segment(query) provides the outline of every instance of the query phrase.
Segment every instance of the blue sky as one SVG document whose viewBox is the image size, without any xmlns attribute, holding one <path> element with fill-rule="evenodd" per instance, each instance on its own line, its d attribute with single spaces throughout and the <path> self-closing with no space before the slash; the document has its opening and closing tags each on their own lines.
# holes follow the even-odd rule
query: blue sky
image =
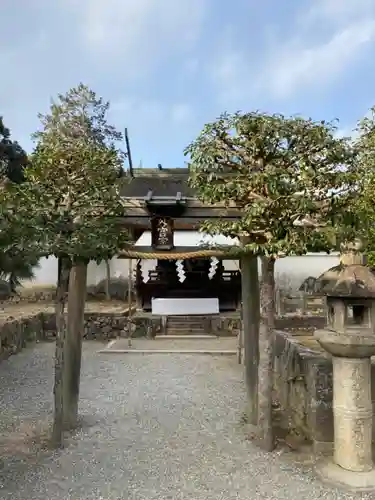
<svg viewBox="0 0 375 500">
<path fill-rule="evenodd" d="M 347 133 L 375 102 L 375 0 L 232 0 L 119 0 L 3 0 L 1 8 L 0 52 L 2 67 L 0 78 L 0 112 L 13 135 L 29 152 L 32 148 L 30 134 L 38 128 L 37 112 L 47 112 L 51 96 L 63 92 L 82 81 L 112 103 L 111 120 L 120 130 L 128 126 L 135 166 L 141 161 L 144 167 L 153 167 L 160 162 L 166 167 L 179 167 L 184 165 L 183 148 L 199 133 L 205 122 L 210 121 L 224 111 L 260 109 L 269 112 L 296 113 L 320 119 L 340 118 L 340 130 Z"/>
</svg>

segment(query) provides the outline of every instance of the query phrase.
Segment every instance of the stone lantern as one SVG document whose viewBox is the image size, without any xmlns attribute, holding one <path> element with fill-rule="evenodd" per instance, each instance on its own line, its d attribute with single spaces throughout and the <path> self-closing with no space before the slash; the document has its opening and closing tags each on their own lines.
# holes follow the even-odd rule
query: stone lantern
<svg viewBox="0 0 375 500">
<path fill-rule="evenodd" d="M 315 332 L 316 341 L 332 356 L 333 370 L 334 455 L 332 460 L 318 464 L 317 471 L 321 478 L 334 484 L 358 491 L 365 491 L 375 489 L 375 471 L 372 459 L 372 438 L 373 414 L 371 392 L 371 356 L 375 356 L 375 276 L 367 267 L 360 265 L 340 265 L 324 273 L 320 279 L 326 283 L 322 290 L 327 296 L 327 321 L 326 328 Z"/>
</svg>

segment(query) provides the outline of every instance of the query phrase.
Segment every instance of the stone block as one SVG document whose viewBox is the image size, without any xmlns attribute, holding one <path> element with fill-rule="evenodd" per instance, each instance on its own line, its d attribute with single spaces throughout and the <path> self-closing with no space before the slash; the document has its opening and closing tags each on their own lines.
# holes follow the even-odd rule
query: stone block
<svg viewBox="0 0 375 500">
<path fill-rule="evenodd" d="M 318 355 L 305 357 L 304 362 L 305 367 L 304 372 L 304 376 L 306 384 L 306 426 L 308 430 L 308 436 L 311 440 L 313 444 L 315 452 L 320 453 L 328 453 L 332 450 L 333 440 L 333 393 L 332 370 L 332 363 L 331 359 Z"/>
<path fill-rule="evenodd" d="M 275 334 L 274 351 L 274 398 L 280 405 L 280 421 L 283 428 L 296 430 L 312 443 L 316 453 L 331 453 L 333 446 L 333 395 L 332 362 L 331 357 L 299 344 L 298 337 L 292 337 L 287 331 L 277 330 Z M 374 417 L 375 415 L 375 364 L 373 363 L 371 369 L 371 388 Z M 375 443 L 375 422 L 374 420 L 373 433 L 373 440 Z"/>
</svg>

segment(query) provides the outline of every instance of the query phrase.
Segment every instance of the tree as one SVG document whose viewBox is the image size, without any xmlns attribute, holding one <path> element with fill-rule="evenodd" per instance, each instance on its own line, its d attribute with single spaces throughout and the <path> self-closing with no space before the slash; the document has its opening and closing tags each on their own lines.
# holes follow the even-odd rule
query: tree
<svg viewBox="0 0 375 500">
<path fill-rule="evenodd" d="M 13 182 L 19 183 L 24 180 L 23 171 L 28 162 L 27 154 L 17 142 L 11 140 L 10 130 L 4 125 L 3 119 L 0 115 L 0 165 L 3 175 Z"/>
<path fill-rule="evenodd" d="M 0 253 L 0 274 L 1 278 L 7 280 L 11 290 L 14 294 L 17 287 L 21 285 L 21 280 L 34 278 L 34 269 L 38 264 L 38 258 L 28 250 L 21 251 L 12 245 L 13 241 L 11 239 L 1 248 L 5 249 Z M 0 164 L 2 180 L 6 180 L 12 183 L 20 183 L 24 181 L 24 170 L 28 163 L 28 158 L 26 153 L 19 144 L 11 139 L 10 130 L 4 124 L 3 119 L 0 115 Z"/>
<path fill-rule="evenodd" d="M 218 120 L 205 126 L 201 134 L 184 152 L 190 156 L 190 183 L 203 201 L 212 204 L 220 202 L 229 207 L 234 205 L 241 210 L 242 217 L 234 222 L 229 220 L 207 221 L 201 226 L 204 231 L 240 237 L 243 242 L 242 273 L 243 307 L 247 380 L 251 400 L 250 417 L 251 422 L 258 425 L 260 444 L 270 451 L 274 446 L 271 423 L 272 369 L 272 332 L 275 314 L 274 297 L 274 262 L 278 255 L 303 254 L 312 249 L 331 250 L 331 231 L 347 198 L 350 185 L 349 167 L 353 161 L 354 153 L 348 140 L 335 138 L 335 124 L 294 117 L 251 112 L 222 115 Z M 260 332 L 254 323 L 258 318 L 257 279 L 257 256 L 262 256 L 261 311 Z"/>
<path fill-rule="evenodd" d="M 57 327 L 55 370 L 55 413 L 53 437 L 56 444 L 62 444 L 62 430 L 73 427 L 77 424 L 79 386 L 87 264 L 91 260 L 109 259 L 121 249 L 128 240 L 128 234 L 119 224 L 119 217 L 123 217 L 123 208 L 119 194 L 119 176 L 124 155 L 116 145 L 121 136 L 107 121 L 109 103 L 105 102 L 86 86 L 81 84 L 52 102 L 49 114 L 39 116 L 42 129 L 35 134 L 36 145 L 30 165 L 25 171 L 26 182 L 19 186 L 18 202 L 23 215 L 23 226 L 26 232 L 31 231 L 41 253 L 58 257 L 71 262 L 72 267 L 62 266 L 56 307 Z M 68 312 L 67 325 L 64 320 L 65 288 L 69 276 Z"/>
<path fill-rule="evenodd" d="M 368 264 L 374 268 L 375 262 L 375 230 L 373 222 L 375 215 L 375 117 L 375 105 L 369 111 L 364 118 L 360 120 L 357 127 L 358 137 L 355 141 L 355 146 L 358 151 L 358 159 L 356 173 L 356 179 L 357 195 L 354 199 L 353 210 L 357 215 L 360 222 L 360 230 L 357 235 L 363 239 L 368 260 Z"/>
<path fill-rule="evenodd" d="M 12 293 L 16 293 L 16 288 L 22 286 L 22 280 L 31 280 L 35 278 L 35 271 L 39 266 L 39 259 L 34 253 L 19 252 L 15 249 L 0 253 L 0 278 L 8 282 Z"/>
</svg>

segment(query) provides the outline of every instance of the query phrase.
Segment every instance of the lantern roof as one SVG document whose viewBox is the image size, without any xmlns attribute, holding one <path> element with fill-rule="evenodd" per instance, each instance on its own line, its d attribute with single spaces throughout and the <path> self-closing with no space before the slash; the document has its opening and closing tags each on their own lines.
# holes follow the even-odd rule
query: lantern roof
<svg viewBox="0 0 375 500">
<path fill-rule="evenodd" d="M 369 267 L 362 265 L 346 265 L 340 264 L 331 268 L 318 277 L 317 281 L 319 285 L 320 292 L 328 296 L 335 297 L 350 298 L 375 298 L 375 275 Z"/>
</svg>

